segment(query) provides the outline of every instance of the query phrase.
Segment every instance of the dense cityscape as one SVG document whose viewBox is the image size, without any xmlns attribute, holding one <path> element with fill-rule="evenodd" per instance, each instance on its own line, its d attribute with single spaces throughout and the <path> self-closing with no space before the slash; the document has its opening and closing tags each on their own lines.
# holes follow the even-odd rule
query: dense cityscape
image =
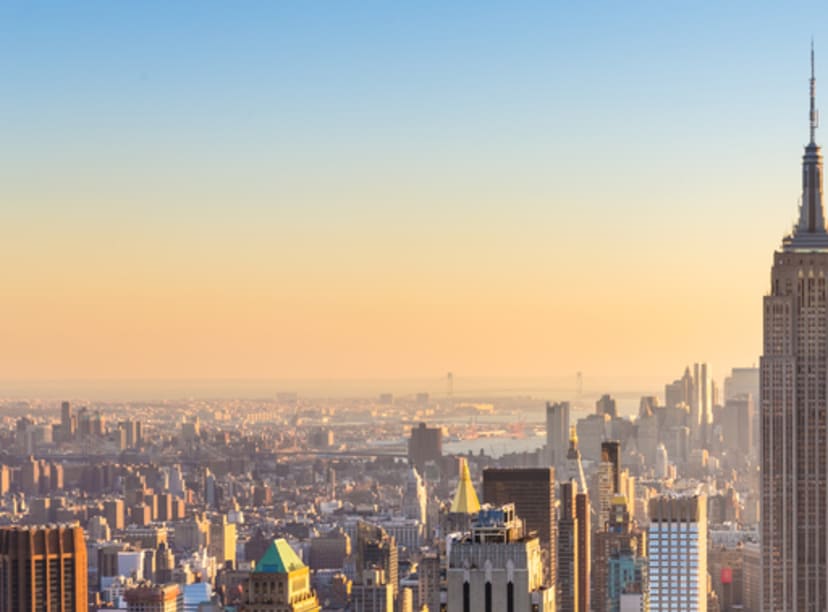
<svg viewBox="0 0 828 612">
<path fill-rule="evenodd" d="M 687 238 L 693 224 L 708 225 L 696 209 L 669 228 L 620 223 L 605 203 L 580 218 L 574 211 L 591 200 L 574 200 L 553 212 L 558 234 L 504 265 L 503 260 L 533 241 L 523 228 L 544 225 L 543 217 L 511 215 L 521 180 L 539 173 L 518 163 L 506 173 L 507 193 L 459 212 L 437 196 L 466 162 L 484 197 L 486 171 L 470 160 L 475 138 L 434 164 L 445 174 L 422 210 L 399 193 L 418 169 L 402 152 L 417 138 L 450 150 L 454 118 L 437 120 L 421 136 L 414 106 L 445 103 L 413 85 L 443 62 L 439 52 L 420 65 L 422 31 L 395 12 L 394 26 L 347 14 L 354 60 L 350 77 L 327 71 L 340 48 L 338 19 L 264 6 L 272 24 L 215 9 L 181 38 L 213 49 L 211 37 L 192 32 L 230 33 L 216 56 L 172 49 L 195 63 L 163 82 L 158 92 L 178 92 L 179 116 L 157 134 L 216 132 L 221 146 L 156 141 L 137 128 L 111 168 L 131 167 L 131 145 L 178 152 L 156 166 L 157 176 L 177 174 L 188 155 L 197 160 L 198 207 L 175 209 L 156 193 L 157 219 L 139 212 L 78 206 L 77 217 L 109 242 L 101 250 L 67 228 L 71 249 L 23 237 L 47 255 L 28 268 L 13 262 L 1 301 L 18 315 L 0 317 L 0 344 L 9 346 L 0 379 L 0 612 L 826 612 L 828 605 L 828 233 L 818 129 L 814 43 L 810 47 L 808 139 L 801 162 L 801 194 L 793 226 L 761 264 L 771 275 L 763 294 L 750 295 L 763 322 L 755 361 L 714 357 L 751 354 L 727 336 L 714 348 L 713 337 L 741 324 L 696 316 L 713 297 L 738 303 L 736 281 L 699 286 L 662 251 L 681 252 L 706 282 L 714 276 L 700 254 L 710 246 Z M 534 388 L 461 385 L 449 371 L 414 391 L 413 373 L 404 391 L 382 375 L 441 360 L 440 373 L 459 355 L 478 366 L 493 354 L 518 372 L 545 352 L 555 353 L 555 375 Z M 211 171 L 202 155 L 220 152 L 256 104 L 224 114 L 220 92 L 227 80 L 263 107 L 290 99 L 267 134 L 265 115 L 249 119 L 246 145 L 262 136 L 261 147 L 232 167 L 233 145 L 212 160 L 233 191 L 212 197 Z M 641 274 L 586 252 L 603 244 L 647 249 L 643 264 L 660 284 L 625 302 L 628 278 Z M 272 386 L 309 371 L 338 380 L 388 365 L 365 391 L 343 393 Z M 597 127 L 580 154 L 567 150 L 552 165 L 576 158 L 596 201 L 606 197 Z M 203 373 L 201 392 L 128 391 L 145 374 Z M 316 149 L 336 149 L 338 138 L 365 146 L 367 180 L 360 191 L 334 198 L 360 170 L 348 151 L 319 165 Z M 579 362 L 596 363 L 621 378 L 645 363 L 673 363 L 679 350 L 683 367 L 636 374 L 651 385 L 613 384 L 586 375 Z M 678 162 L 636 158 L 629 134 L 630 160 L 655 167 L 644 180 L 679 213 L 682 188 L 662 189 Z M 244 62 L 289 50 L 272 65 L 297 71 L 273 90 Z M 143 85 L 159 76 L 140 72 L 110 88 L 127 101 L 153 100 Z M 394 108 L 376 132 L 407 143 L 398 149 L 363 138 L 364 116 Z M 206 389 L 244 384 L 262 371 L 284 377 L 237 394 Z M 554 124 L 561 142 L 595 120 L 588 114 Z M 576 73 L 569 49 L 583 46 L 580 34 L 559 48 L 560 75 Z M 523 100 L 521 87 L 500 86 L 489 57 L 476 77 Z M 212 83 L 204 95 L 177 88 L 178 78 L 195 74 Z M 740 217 L 740 236 L 710 231 L 705 241 L 738 244 L 753 228 Z M 84 393 L 74 374 L 93 370 L 107 393 Z M 246 40 L 248 30 L 259 36 L 234 64 L 218 56 Z M 255 185 L 281 182 L 298 188 L 255 200 Z M 373 46 L 360 47 L 366 31 L 398 54 L 388 63 Z M 525 283 L 528 293 L 511 292 L 491 280 L 496 274 Z M 42 231 L 41 209 L 29 220 L 21 203 L 15 223 Z M 491 247 L 507 219 L 521 228 L 498 249 Z M 208 128 L 184 120 L 209 98 Z M 532 116 L 518 104 L 493 134 Z M 149 236 L 170 227 L 166 246 L 129 233 L 140 225 Z M 460 83 L 460 116 L 486 96 L 468 93 Z M 329 209 L 301 199 L 319 181 Z M 285 155 L 253 169 L 281 137 Z M 511 79 L 534 54 L 528 51 L 498 77 Z M 524 42 L 525 15 L 502 49 Z M 476 67 L 477 56 L 458 43 L 453 56 Z M 387 107 L 380 84 L 387 78 L 399 86 Z M 526 187 L 523 214 L 545 199 Z M 539 254 L 548 249 L 556 280 L 547 279 Z M 450 69 L 435 81 L 448 92 L 458 80 Z M 144 128 L 158 118 L 142 107 L 133 119 Z M 463 39 L 495 45 L 485 27 Z M 119 108 L 110 135 L 134 120 Z M 296 178 L 285 163 L 295 159 L 309 175 Z M 401 57 L 416 68 L 389 77 Z M 82 107 L 111 86 L 103 77 Z M 656 71 L 661 58 L 630 54 Z M 665 140 L 678 156 L 691 140 Z M 93 201 L 95 189 L 78 178 L 79 191 Z M 501 165 L 507 156 L 496 143 L 489 152 Z M 397 30 L 416 43 L 395 48 Z M 370 208 L 398 196 L 398 209 Z M 703 331 L 709 354 L 690 341 Z M 305 64 L 325 68 L 305 81 Z M 279 48 L 270 26 L 291 40 Z M 446 235 L 422 231 L 446 221 Z M 452 14 L 450 23 L 467 25 L 467 14 Z M 163 33 L 178 44 L 179 24 Z M 38 23 L 22 9 L 17 24 Z M 304 115 L 308 100 L 325 110 Z M 661 341 L 665 328 L 684 340 Z M 561 11 L 574 25 L 587 17 Z M 614 87 L 627 92 L 623 70 Z M 327 37 L 301 31 L 310 23 Z M 349 79 L 377 70 L 356 86 Z M 486 14 L 493 29 L 503 14 Z M 252 376 L 222 379 L 221 371 Z M 88 17 L 71 14 L 78 29 Z M 270 197 L 283 207 L 273 217 Z M 155 103 L 175 106 L 163 93 Z M 474 240 L 458 240 L 461 226 Z M 547 292 L 530 305 L 532 291 Z M 152 65 L 166 67 L 164 52 Z"/>
<path fill-rule="evenodd" d="M 422 393 L 397 398 L 386 392 L 373 399 L 309 400 L 288 392 L 270 400 L 97 404 L 6 402 L 2 408 L 0 488 L 3 524 L 0 584 L 10 610 L 39 609 L 52 598 L 74 602 L 67 610 L 89 609 L 239 611 L 312 610 L 396 611 L 449 610 L 659 610 L 678 594 L 677 609 L 748 610 L 760 610 L 758 414 L 759 370 L 735 367 L 717 386 L 709 364 L 695 362 L 655 395 L 641 397 L 637 413 L 625 417 L 611 394 L 549 403 L 530 397 L 456 397 L 448 390 L 438 398 Z M 670 528 L 690 535 L 676 547 Z M 35 573 L 22 573 L 32 559 Z"/>
</svg>

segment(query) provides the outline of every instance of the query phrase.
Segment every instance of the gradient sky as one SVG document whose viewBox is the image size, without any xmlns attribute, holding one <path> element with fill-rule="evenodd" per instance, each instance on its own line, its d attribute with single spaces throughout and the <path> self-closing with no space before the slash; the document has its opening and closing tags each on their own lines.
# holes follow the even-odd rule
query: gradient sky
<svg viewBox="0 0 828 612">
<path fill-rule="evenodd" d="M 828 111 L 828 33 L 813 28 L 828 19 L 828 3 L 792 6 L 775 3 L 632 3 L 378 2 L 7 2 L 0 11 L 0 379 L 111 378 L 319 378 L 441 376 L 448 370 L 468 376 L 565 376 L 581 369 L 587 376 L 674 377 L 692 360 L 710 360 L 718 373 L 757 361 L 761 348 L 761 301 L 768 285 L 771 256 L 796 216 L 802 148 L 807 139 L 808 48 L 813 34 L 817 50 L 818 104 Z M 828 144 L 828 124 L 817 139 Z"/>
</svg>

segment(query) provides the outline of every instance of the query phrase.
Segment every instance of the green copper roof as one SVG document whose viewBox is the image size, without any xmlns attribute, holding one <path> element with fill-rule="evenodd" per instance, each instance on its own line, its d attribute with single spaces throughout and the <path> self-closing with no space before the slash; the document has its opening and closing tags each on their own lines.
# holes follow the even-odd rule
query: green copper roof
<svg viewBox="0 0 828 612">
<path fill-rule="evenodd" d="M 254 571 L 258 573 L 286 573 L 304 568 L 305 566 L 287 542 L 283 539 L 276 539 L 271 543 L 266 552 L 257 565 Z"/>
</svg>

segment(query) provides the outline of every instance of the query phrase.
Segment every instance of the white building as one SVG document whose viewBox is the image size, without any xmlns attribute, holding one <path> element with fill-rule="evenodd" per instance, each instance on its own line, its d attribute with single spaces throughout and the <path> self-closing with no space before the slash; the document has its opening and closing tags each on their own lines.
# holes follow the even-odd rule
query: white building
<svg viewBox="0 0 828 612">
<path fill-rule="evenodd" d="M 707 500 L 705 494 L 681 497 L 661 497 L 650 500 L 650 526 L 648 532 L 649 562 L 650 612 L 706 612 L 708 576 L 707 561 Z"/>
</svg>

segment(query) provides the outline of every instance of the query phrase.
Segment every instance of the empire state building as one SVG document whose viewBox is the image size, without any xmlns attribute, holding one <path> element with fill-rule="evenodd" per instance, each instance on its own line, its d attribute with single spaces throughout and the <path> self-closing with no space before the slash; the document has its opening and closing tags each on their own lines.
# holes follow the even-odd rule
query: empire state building
<svg viewBox="0 0 828 612">
<path fill-rule="evenodd" d="M 761 483 L 762 599 L 764 611 L 826 611 L 828 606 L 828 440 L 826 436 L 828 399 L 828 319 L 825 276 L 828 272 L 828 242 L 823 205 L 823 161 L 820 147 L 815 142 L 816 126 L 814 61 L 812 48 L 810 90 L 810 140 L 803 155 L 802 195 L 798 222 L 774 255 L 770 294 L 764 298 L 764 333 L 761 363 L 761 426 L 762 464 Z"/>
</svg>

